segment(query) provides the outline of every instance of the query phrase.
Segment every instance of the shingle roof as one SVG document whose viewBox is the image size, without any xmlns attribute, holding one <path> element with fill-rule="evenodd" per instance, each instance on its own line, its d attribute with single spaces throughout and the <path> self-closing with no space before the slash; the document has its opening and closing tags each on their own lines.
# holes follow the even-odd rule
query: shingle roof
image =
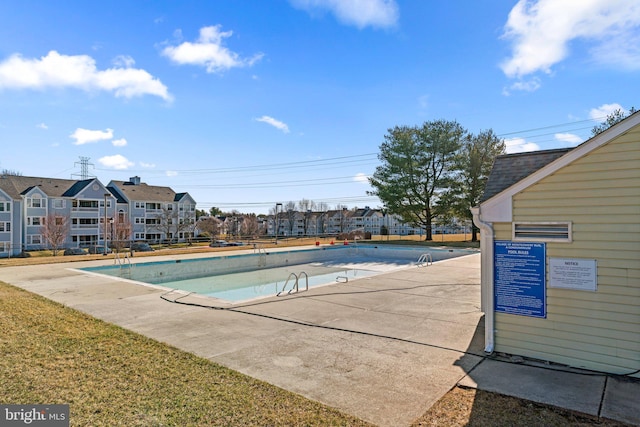
<svg viewBox="0 0 640 427">
<path fill-rule="evenodd" d="M 11 197 L 16 200 L 21 198 L 21 195 L 27 192 L 34 187 L 38 187 L 46 194 L 51 197 L 72 197 L 88 185 L 93 179 L 79 181 L 77 180 L 19 176 L 13 175 L 2 175 L 0 178 L 0 188 L 6 192 Z"/>
<path fill-rule="evenodd" d="M 494 162 L 493 167 L 487 182 L 484 193 L 481 199 L 482 203 L 523 179 L 572 150 L 574 148 L 566 148 L 564 149 L 559 149 L 522 153 L 502 155 L 497 157 Z"/>
<path fill-rule="evenodd" d="M 120 192 L 130 201 L 143 201 L 166 202 L 175 202 L 176 193 L 169 187 L 157 186 L 152 186 L 145 183 L 134 184 L 129 181 L 114 181 L 109 184 L 115 184 Z"/>
</svg>

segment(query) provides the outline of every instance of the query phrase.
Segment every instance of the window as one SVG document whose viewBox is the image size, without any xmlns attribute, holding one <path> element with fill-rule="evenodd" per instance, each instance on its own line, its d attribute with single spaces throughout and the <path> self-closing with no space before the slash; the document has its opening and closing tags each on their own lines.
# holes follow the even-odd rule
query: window
<svg viewBox="0 0 640 427">
<path fill-rule="evenodd" d="M 547 242 L 551 241 L 558 242 L 572 242 L 572 226 L 571 222 L 521 222 L 519 223 L 513 223 L 513 234 L 512 236 L 514 241 L 538 241 Z"/>
<path fill-rule="evenodd" d="M 54 199 L 53 202 L 53 207 L 56 209 L 64 209 L 66 204 L 66 201 L 63 199 Z"/>
<path fill-rule="evenodd" d="M 10 232 L 11 230 L 11 223 L 9 222 L 0 222 L 0 232 Z"/>
<path fill-rule="evenodd" d="M 11 203 L 9 202 L 0 202 L 0 212 L 5 212 L 3 211 L 10 212 Z"/>
<path fill-rule="evenodd" d="M 28 244 L 34 245 L 38 245 L 42 243 L 41 236 L 39 235 L 29 235 L 28 234 L 27 239 Z"/>
<path fill-rule="evenodd" d="M 27 220 L 27 225 L 30 226 L 39 226 L 43 224 L 43 218 L 39 217 L 28 217 Z"/>
<path fill-rule="evenodd" d="M 144 207 L 144 203 L 142 202 L 135 202 L 135 208 L 138 209 L 143 209 Z"/>
<path fill-rule="evenodd" d="M 9 252 L 10 247 L 10 243 L 8 242 L 0 242 L 0 252 Z"/>
<path fill-rule="evenodd" d="M 138 217 L 136 217 L 134 221 L 136 225 L 137 224 L 143 224 L 144 222 L 144 218 Z"/>
<path fill-rule="evenodd" d="M 27 207 L 38 208 L 42 207 L 43 205 L 42 200 L 39 195 L 35 195 L 32 197 L 27 199 Z"/>
<path fill-rule="evenodd" d="M 99 202 L 95 200 L 73 200 L 73 206 L 74 208 L 78 208 L 81 210 L 96 210 L 99 206 Z"/>
</svg>

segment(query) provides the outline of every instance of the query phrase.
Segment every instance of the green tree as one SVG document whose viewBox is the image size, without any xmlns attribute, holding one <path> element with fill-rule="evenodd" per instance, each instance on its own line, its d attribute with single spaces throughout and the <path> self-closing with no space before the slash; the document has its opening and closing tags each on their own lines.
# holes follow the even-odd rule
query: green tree
<svg viewBox="0 0 640 427">
<path fill-rule="evenodd" d="M 453 180 L 459 151 L 467 132 L 461 125 L 454 121 L 437 120 L 424 123 L 421 127 L 411 127 L 403 126 L 390 129 L 381 145 L 378 157 L 382 164 L 378 166 L 369 181 L 373 188 L 368 194 L 378 196 L 388 210 L 389 214 L 395 214 L 401 217 L 404 222 L 416 227 L 423 227 L 426 231 L 426 240 L 432 240 L 432 222 L 435 217 L 446 212 L 449 207 L 440 202 L 448 199 L 447 194 Z"/>
<path fill-rule="evenodd" d="M 461 219 L 472 220 L 471 208 L 478 205 L 483 194 L 494 161 L 497 156 L 505 153 L 505 141 L 496 136 L 492 129 L 481 131 L 478 135 L 468 134 L 462 145 L 457 158 L 457 175 L 452 183 L 451 192 L 448 193 L 449 199 L 446 203 L 451 205 L 451 213 Z M 472 224 L 472 241 L 477 241 L 477 228 Z"/>
<path fill-rule="evenodd" d="M 209 210 L 209 214 L 211 217 L 215 217 L 221 215 L 222 213 L 222 212 L 219 208 L 215 207 L 211 207 Z"/>
<path fill-rule="evenodd" d="M 616 124 L 620 122 L 629 116 L 637 112 L 637 110 L 632 106 L 628 113 L 621 109 L 617 109 L 606 117 L 605 121 L 600 124 L 596 126 L 592 129 L 592 137 L 597 135 L 603 132 Z"/>
</svg>

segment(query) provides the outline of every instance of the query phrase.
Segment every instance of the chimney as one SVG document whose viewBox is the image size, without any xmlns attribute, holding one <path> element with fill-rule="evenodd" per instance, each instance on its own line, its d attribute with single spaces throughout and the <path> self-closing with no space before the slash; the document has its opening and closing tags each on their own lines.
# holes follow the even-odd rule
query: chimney
<svg viewBox="0 0 640 427">
<path fill-rule="evenodd" d="M 130 181 L 129 182 L 134 185 L 140 185 L 141 180 L 139 176 L 133 176 L 135 177 L 130 177 Z"/>
</svg>

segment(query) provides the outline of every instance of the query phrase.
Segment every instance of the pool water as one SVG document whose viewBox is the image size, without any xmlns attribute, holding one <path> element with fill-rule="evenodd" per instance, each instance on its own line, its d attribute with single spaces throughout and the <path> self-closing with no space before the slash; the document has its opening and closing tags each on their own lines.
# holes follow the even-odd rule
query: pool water
<svg viewBox="0 0 640 427">
<path fill-rule="evenodd" d="M 382 245 L 367 247 L 363 246 L 356 247 L 334 247 L 277 251 L 203 258 L 198 258 L 93 267 L 81 269 L 93 273 L 110 275 L 147 284 L 159 285 L 164 288 L 184 291 L 217 298 L 234 303 L 267 296 L 273 296 L 279 293 L 286 294 L 293 288 L 297 277 L 299 290 L 305 290 L 307 283 L 309 287 L 338 282 L 345 282 L 415 265 L 419 256 L 427 252 L 434 261 L 475 253 L 475 250 L 398 247 L 386 248 Z"/>
<path fill-rule="evenodd" d="M 381 271 L 333 267 L 315 263 L 311 264 L 304 264 L 288 267 L 280 267 L 264 269 L 248 272 L 234 273 L 190 279 L 163 282 L 162 286 L 234 302 L 238 302 L 279 294 L 286 295 L 294 289 L 296 278 L 298 278 L 298 289 L 302 291 L 309 287 L 338 282 L 343 282 L 379 274 Z"/>
</svg>

